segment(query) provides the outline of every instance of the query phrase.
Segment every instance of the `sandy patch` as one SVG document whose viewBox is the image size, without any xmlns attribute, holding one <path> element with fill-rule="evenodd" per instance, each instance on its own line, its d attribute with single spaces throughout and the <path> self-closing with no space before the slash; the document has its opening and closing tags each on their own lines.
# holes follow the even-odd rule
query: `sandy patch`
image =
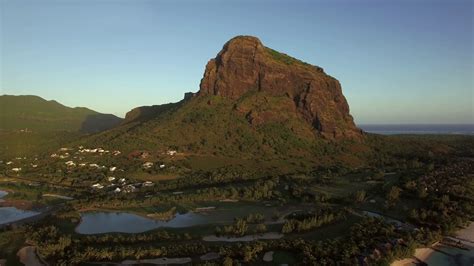
<svg viewBox="0 0 474 266">
<path fill-rule="evenodd" d="M 201 256 L 200 257 L 201 260 L 212 260 L 220 258 L 220 257 L 219 253 L 214 252 L 210 252 Z"/>
<path fill-rule="evenodd" d="M 272 262 L 273 260 L 273 256 L 274 252 L 273 251 L 269 251 L 265 253 L 263 257 L 263 261 L 268 262 Z"/>
<path fill-rule="evenodd" d="M 408 266 L 417 265 L 418 260 L 423 262 L 427 260 L 430 255 L 434 252 L 434 250 L 430 248 L 420 248 L 415 250 L 415 253 L 413 258 L 408 258 L 400 260 L 395 261 L 390 264 L 392 266 Z"/>
<path fill-rule="evenodd" d="M 162 258 L 152 259 L 132 260 L 126 260 L 121 263 L 121 265 L 125 265 L 144 264 L 167 265 L 170 264 L 184 264 L 192 262 L 192 259 L 188 257 L 184 258 Z"/>
<path fill-rule="evenodd" d="M 224 236 L 218 237 L 214 235 L 205 236 L 204 235 L 203 240 L 209 242 L 246 242 L 258 240 L 268 240 L 279 239 L 283 237 L 283 234 L 278 233 L 274 232 L 271 232 L 262 234 L 254 235 L 248 235 L 241 237 L 230 237 Z"/>
<path fill-rule="evenodd" d="M 234 203 L 240 201 L 237 199 L 222 199 L 218 201 L 223 202 L 227 202 Z"/>
<path fill-rule="evenodd" d="M 422 261 L 426 261 L 429 256 L 434 252 L 434 250 L 430 248 L 420 248 L 415 250 L 415 255 L 413 256 Z"/>
<path fill-rule="evenodd" d="M 61 195 L 53 194 L 44 194 L 41 196 L 46 197 L 53 197 L 66 200 L 73 200 L 73 198 L 71 197 Z"/>
<path fill-rule="evenodd" d="M 36 248 L 32 246 L 22 247 L 18 252 L 17 255 L 19 258 L 21 263 L 22 263 L 26 266 L 43 266 L 43 265 L 38 258 L 36 254 Z"/>
<path fill-rule="evenodd" d="M 407 259 L 398 260 L 391 263 L 390 265 L 393 266 L 413 266 L 417 265 L 417 263 L 416 259 L 411 258 L 407 258 Z"/>
</svg>

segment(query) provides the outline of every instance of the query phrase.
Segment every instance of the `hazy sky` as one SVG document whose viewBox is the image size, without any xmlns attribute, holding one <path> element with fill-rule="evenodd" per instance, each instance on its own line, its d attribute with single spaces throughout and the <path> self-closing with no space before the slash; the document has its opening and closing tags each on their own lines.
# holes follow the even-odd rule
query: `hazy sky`
<svg viewBox="0 0 474 266">
<path fill-rule="evenodd" d="M 0 0 L 1 15 L 0 94 L 31 94 L 58 101 L 69 106 L 85 106 L 101 112 L 113 113 L 122 116 L 133 107 L 179 101 L 187 91 L 197 91 L 207 61 L 216 55 L 226 41 L 236 35 L 257 35 L 265 45 L 324 68 L 327 73 L 340 80 L 356 123 L 474 123 L 473 67 L 474 61 L 473 35 L 474 9 L 472 0 L 400 0 L 358 1 L 354 0 L 300 1 L 208 1 L 72 0 L 40 1 Z"/>
</svg>

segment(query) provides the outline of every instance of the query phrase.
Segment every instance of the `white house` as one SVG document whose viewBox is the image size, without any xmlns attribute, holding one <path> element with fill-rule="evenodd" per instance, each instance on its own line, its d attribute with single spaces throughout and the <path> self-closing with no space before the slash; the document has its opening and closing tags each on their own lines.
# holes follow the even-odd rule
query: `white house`
<svg viewBox="0 0 474 266">
<path fill-rule="evenodd" d="M 94 163 L 95 164 L 89 164 L 90 167 L 99 168 L 99 165 Z"/>
<path fill-rule="evenodd" d="M 147 181 L 143 183 L 143 186 L 148 187 L 150 187 L 154 185 L 154 183 L 150 181 Z"/>
<path fill-rule="evenodd" d="M 93 183 L 92 188 L 97 189 L 101 189 L 105 187 L 99 183 L 95 183 L 97 184 L 94 184 Z"/>
<path fill-rule="evenodd" d="M 153 165 L 153 163 L 151 162 L 147 162 L 143 164 L 143 167 L 147 169 L 152 167 Z"/>
<path fill-rule="evenodd" d="M 121 189 L 117 187 L 114 191 L 116 193 L 120 193 L 121 191 Z"/>
<path fill-rule="evenodd" d="M 73 167 L 77 165 L 72 161 L 68 161 L 64 163 L 66 164 L 66 165 L 70 167 Z"/>
<path fill-rule="evenodd" d="M 175 150 L 168 150 L 167 153 L 168 155 L 173 156 L 178 152 Z"/>
<path fill-rule="evenodd" d="M 22 170 L 22 168 L 12 168 L 11 170 L 15 172 L 18 172 Z"/>
<path fill-rule="evenodd" d="M 5 164 L 8 165 L 9 165 L 13 163 L 12 161 L 9 161 Z"/>
<path fill-rule="evenodd" d="M 116 178 L 112 176 L 111 176 L 106 179 L 110 182 L 111 182 L 115 180 Z"/>
<path fill-rule="evenodd" d="M 165 164 L 160 164 L 159 168 L 160 166 L 160 170 L 161 169 L 165 168 Z"/>
<path fill-rule="evenodd" d="M 114 166 L 112 167 L 111 168 L 110 166 L 109 171 L 113 172 L 118 168 Z"/>
</svg>

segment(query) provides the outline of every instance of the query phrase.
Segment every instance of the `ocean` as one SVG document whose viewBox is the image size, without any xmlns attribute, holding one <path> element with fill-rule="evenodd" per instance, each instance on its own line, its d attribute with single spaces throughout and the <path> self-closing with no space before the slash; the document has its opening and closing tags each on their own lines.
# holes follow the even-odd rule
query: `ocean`
<svg viewBox="0 0 474 266">
<path fill-rule="evenodd" d="M 474 135 L 474 124 L 385 124 L 387 125 L 379 124 L 362 124 L 357 126 L 362 129 L 366 132 L 380 134 L 384 135 L 407 134 L 440 134 L 463 135 Z"/>
</svg>

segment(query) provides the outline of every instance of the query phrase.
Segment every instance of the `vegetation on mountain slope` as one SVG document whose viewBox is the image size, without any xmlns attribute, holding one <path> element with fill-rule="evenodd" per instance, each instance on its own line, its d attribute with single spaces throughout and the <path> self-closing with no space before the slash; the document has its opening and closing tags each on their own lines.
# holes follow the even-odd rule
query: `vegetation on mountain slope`
<svg viewBox="0 0 474 266">
<path fill-rule="evenodd" d="M 86 108 L 80 107 L 73 108 L 67 107 L 55 101 L 48 101 L 36 96 L 22 96 L 2 95 L 0 98 L 0 130 L 17 130 L 42 131 L 80 131 L 85 133 L 98 132 L 112 127 L 120 123 L 121 119 L 113 115 L 102 114 Z"/>
</svg>

